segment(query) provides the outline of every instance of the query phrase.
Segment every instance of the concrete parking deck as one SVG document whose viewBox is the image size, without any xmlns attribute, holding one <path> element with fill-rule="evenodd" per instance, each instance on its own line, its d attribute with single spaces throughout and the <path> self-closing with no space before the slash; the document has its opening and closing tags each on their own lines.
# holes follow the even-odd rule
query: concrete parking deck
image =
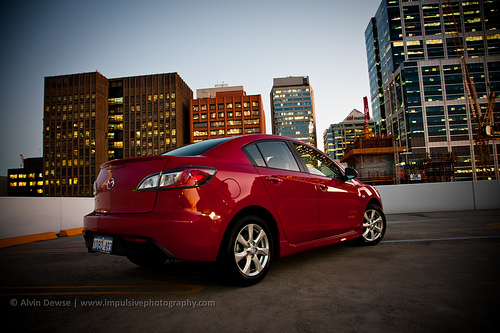
<svg viewBox="0 0 500 333">
<path fill-rule="evenodd" d="M 284 258 L 274 263 L 268 276 L 259 284 L 245 289 L 226 285 L 219 279 L 214 264 L 176 262 L 164 265 L 161 269 L 150 271 L 136 267 L 125 258 L 100 254 L 87 254 L 81 235 L 0 249 L 0 302 L 4 318 L 4 326 L 17 331 L 59 331 L 63 332 L 120 331 L 177 332 L 181 331 L 324 332 L 499 332 L 500 326 L 497 318 L 500 310 L 500 210 L 471 211 L 388 215 L 388 228 L 385 240 L 375 247 L 360 247 L 350 243 L 336 245 Z"/>
</svg>

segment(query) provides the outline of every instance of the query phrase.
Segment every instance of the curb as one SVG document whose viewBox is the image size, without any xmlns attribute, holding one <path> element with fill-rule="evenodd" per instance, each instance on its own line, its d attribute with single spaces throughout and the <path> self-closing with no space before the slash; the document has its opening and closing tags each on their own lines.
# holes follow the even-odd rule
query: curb
<svg viewBox="0 0 500 333">
<path fill-rule="evenodd" d="M 0 239 L 0 248 L 3 248 L 35 242 L 54 239 L 59 238 L 55 232 L 47 232 L 44 233 L 22 236 Z M 60 237 L 64 237 L 80 235 L 82 234 L 83 228 L 75 228 L 73 229 L 61 230 L 59 236 Z"/>
<path fill-rule="evenodd" d="M 55 232 L 46 232 L 48 233 L 43 233 L 24 236 L 12 237 L 10 238 L 0 239 L 0 248 L 3 248 L 18 245 L 30 243 L 40 241 L 48 240 L 57 238 L 57 236 Z"/>
<path fill-rule="evenodd" d="M 83 231 L 83 228 L 75 228 L 73 229 L 61 230 L 59 236 L 62 237 L 72 236 L 81 235 Z"/>
</svg>

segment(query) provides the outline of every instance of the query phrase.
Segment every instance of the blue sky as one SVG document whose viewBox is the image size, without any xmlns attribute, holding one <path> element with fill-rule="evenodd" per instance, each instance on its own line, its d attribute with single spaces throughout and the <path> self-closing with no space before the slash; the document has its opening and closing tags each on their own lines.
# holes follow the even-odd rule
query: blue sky
<svg viewBox="0 0 500 333">
<path fill-rule="evenodd" d="M 247 1 L 191 0 L 146 0 L 136 1 L 102 0 L 72 1 L 47 0 L 43 1 L 2 1 L 0 5 L 1 25 L 0 34 L 2 43 L 0 91 L 0 120 L 2 127 L 0 134 L 0 176 L 7 176 L 7 169 L 20 167 L 20 153 L 27 157 L 42 156 L 43 106 L 44 77 L 67 74 L 97 71 L 109 78 L 150 74 L 177 72 L 195 93 L 196 89 L 212 87 L 216 84 L 243 85 L 247 94 L 261 94 L 266 114 L 267 132 L 271 134 L 269 97 L 274 77 L 309 76 L 315 95 L 315 105 L 319 146 L 323 147 L 322 134 L 330 124 L 342 121 L 353 108 L 363 111 L 363 96 L 370 96 L 364 40 L 364 31 L 380 4 L 380 0 L 329 0 L 288 1 L 258 0 Z"/>
</svg>

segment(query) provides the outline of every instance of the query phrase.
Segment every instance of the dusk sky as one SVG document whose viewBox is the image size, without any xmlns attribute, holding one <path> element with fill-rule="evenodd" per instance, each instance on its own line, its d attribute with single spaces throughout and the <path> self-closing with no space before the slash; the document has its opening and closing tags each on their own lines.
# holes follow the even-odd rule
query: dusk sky
<svg viewBox="0 0 500 333">
<path fill-rule="evenodd" d="M 0 5 L 2 49 L 0 99 L 1 144 L 0 175 L 6 177 L 8 168 L 17 168 L 21 165 L 20 153 L 26 158 L 42 156 L 43 106 L 44 77 L 68 74 L 98 71 L 108 78 L 177 72 L 196 95 L 196 89 L 213 87 L 217 84 L 242 85 L 248 95 L 262 94 L 265 112 L 267 133 L 272 133 L 269 97 L 274 78 L 292 76 L 308 76 L 315 95 L 315 107 L 319 148 L 323 150 L 323 132 L 330 124 L 341 122 L 354 108 L 363 111 L 363 96 L 369 96 L 369 86 L 364 38 L 364 31 L 380 4 L 381 0 L 324 0 L 294 1 L 254 0 L 250 1 L 188 0 L 144 0 L 138 1 L 102 0 L 72 1 L 47 0 L 43 1 L 2 1 Z"/>
</svg>

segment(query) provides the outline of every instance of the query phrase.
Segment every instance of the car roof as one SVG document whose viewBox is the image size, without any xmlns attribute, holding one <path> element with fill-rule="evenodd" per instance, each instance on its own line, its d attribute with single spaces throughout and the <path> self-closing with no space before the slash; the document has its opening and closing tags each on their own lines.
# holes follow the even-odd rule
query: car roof
<svg viewBox="0 0 500 333">
<path fill-rule="evenodd" d="M 287 140 L 295 142 L 299 142 L 298 140 L 291 138 L 282 136 L 267 134 L 248 134 L 244 135 L 232 137 L 228 140 L 221 143 L 201 154 L 203 156 L 207 156 L 221 158 L 226 157 L 230 154 L 243 154 L 242 149 L 245 146 L 254 142 L 265 140 Z"/>
<path fill-rule="evenodd" d="M 294 139 L 286 137 L 267 134 L 250 134 L 238 136 L 218 138 L 216 139 L 206 140 L 180 147 L 163 154 L 169 156 L 192 156 L 207 155 L 209 151 L 221 149 L 227 150 L 234 146 L 235 149 L 242 147 L 252 142 L 263 140 L 277 139 L 282 140 L 290 140 L 295 141 Z"/>
</svg>

